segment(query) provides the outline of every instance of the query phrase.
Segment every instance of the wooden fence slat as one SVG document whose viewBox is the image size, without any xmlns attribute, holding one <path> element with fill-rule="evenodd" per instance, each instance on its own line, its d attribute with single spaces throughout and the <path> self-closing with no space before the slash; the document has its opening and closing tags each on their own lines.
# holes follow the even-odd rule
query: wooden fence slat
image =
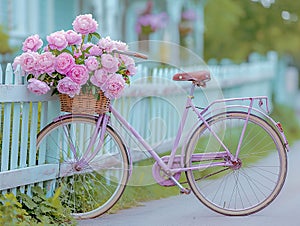
<svg viewBox="0 0 300 226">
<path fill-rule="evenodd" d="M 22 118 L 21 131 L 21 135 L 19 159 L 19 166 L 20 168 L 24 168 L 27 167 L 27 162 L 28 144 L 28 134 L 29 130 L 28 129 L 29 119 L 30 107 L 30 103 L 23 103 L 22 108 Z M 20 189 L 20 191 L 24 193 L 25 189 L 25 186 L 21 186 Z"/>
<path fill-rule="evenodd" d="M 0 85 L 3 84 L 3 70 L 1 64 L 0 65 Z"/>
<path fill-rule="evenodd" d="M 7 103 L 5 104 L 4 105 L 4 116 L 3 125 L 2 140 L 1 165 L 1 171 L 9 170 L 8 169 L 9 163 L 9 159 L 10 141 L 10 135 L 11 117 L 11 108 L 12 104 L 11 103 Z"/>
<path fill-rule="evenodd" d="M 8 171 L 0 172 L 0 190 L 10 189 L 13 188 L 30 184 L 38 183 L 39 182 L 51 180 L 57 178 L 57 176 L 59 172 L 59 164 L 42 164 L 44 165 L 31 166 L 26 168 L 10 170 Z"/>
<path fill-rule="evenodd" d="M 23 72 L 20 65 L 18 65 L 15 71 L 15 84 L 21 85 L 19 84 L 24 84 L 24 77 Z"/>
<path fill-rule="evenodd" d="M 18 168 L 18 158 L 19 144 L 20 118 L 20 103 L 14 103 L 13 118 L 12 122 L 13 122 L 12 128 L 12 132 L 11 136 L 12 136 L 11 152 L 10 169 L 14 169 Z"/>
<path fill-rule="evenodd" d="M 9 85 L 5 84 L 7 85 L 0 85 L 0 101 L 3 102 L 35 102 L 46 101 L 59 100 L 58 96 L 51 96 L 51 92 L 48 93 L 44 95 L 37 95 L 33 93 L 32 93 L 28 90 L 26 85 Z"/>
<path fill-rule="evenodd" d="M 36 164 L 36 140 L 37 134 L 38 116 L 38 103 L 32 103 L 31 114 L 30 135 L 30 139 L 29 156 L 29 166 L 37 165 Z"/>
<path fill-rule="evenodd" d="M 28 127 L 29 121 L 30 107 L 30 103 L 24 103 L 22 109 L 22 121 L 21 136 L 20 151 L 20 155 L 19 166 L 22 168 L 27 166 L 27 158 L 28 140 L 28 135 L 29 131 Z"/>
<path fill-rule="evenodd" d="M 5 84 L 14 84 L 14 78 L 13 71 L 11 63 L 8 63 L 6 68 L 5 77 Z"/>
<path fill-rule="evenodd" d="M 47 115 L 48 111 L 48 106 L 47 102 L 42 102 L 41 106 L 42 112 L 41 110 L 40 127 L 41 127 L 40 130 L 47 124 L 48 119 Z M 46 148 L 41 148 L 39 149 L 38 158 L 38 164 L 44 164 L 46 159 Z"/>
</svg>

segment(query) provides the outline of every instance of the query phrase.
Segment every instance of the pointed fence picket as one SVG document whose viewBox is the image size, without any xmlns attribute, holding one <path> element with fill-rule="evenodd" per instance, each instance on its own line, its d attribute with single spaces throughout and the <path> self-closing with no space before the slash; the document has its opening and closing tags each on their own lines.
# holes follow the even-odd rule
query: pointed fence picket
<svg viewBox="0 0 300 226">
<path fill-rule="evenodd" d="M 182 114 L 190 82 L 172 82 L 172 76 L 179 71 L 190 71 L 208 69 L 212 72 L 212 81 L 208 83 L 207 88 L 200 88 L 195 91 L 195 102 L 202 107 L 216 98 L 245 96 L 264 95 L 271 97 L 272 91 L 273 79 L 276 73 L 276 61 L 267 59 L 264 61 L 249 62 L 238 65 L 210 65 L 209 67 L 197 66 L 189 68 L 174 68 L 152 67 L 145 65 L 138 65 L 138 73 L 132 79 L 132 84 L 125 91 L 122 97 L 114 101 L 114 105 L 122 114 L 158 152 L 164 152 L 170 150 L 178 128 L 180 118 Z M 20 68 L 13 74 L 12 65 L 8 63 L 4 74 L 0 67 L 0 191 L 6 192 L 11 191 L 16 192 L 18 188 L 22 192 L 30 192 L 30 186 L 55 178 L 57 174 L 57 167 L 52 164 L 45 164 L 44 157 L 45 153 L 36 153 L 36 141 L 37 133 L 51 120 L 60 114 L 58 98 L 48 95 L 37 96 L 27 90 L 26 82 Z M 147 157 L 142 147 L 139 146 L 113 117 L 112 123 L 122 134 L 123 139 L 131 149 L 131 155 L 134 161 Z M 193 118 L 189 118 L 187 126 L 184 131 L 185 136 L 192 125 Z"/>
</svg>

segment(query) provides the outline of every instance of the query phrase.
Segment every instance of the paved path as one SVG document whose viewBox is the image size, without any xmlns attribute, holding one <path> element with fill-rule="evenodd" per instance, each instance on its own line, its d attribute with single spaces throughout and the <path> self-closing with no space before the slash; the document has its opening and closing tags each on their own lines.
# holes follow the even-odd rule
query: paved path
<svg viewBox="0 0 300 226">
<path fill-rule="evenodd" d="M 263 210 L 253 215 L 245 217 L 227 217 L 211 211 L 196 200 L 193 194 L 189 195 L 182 195 L 160 200 L 144 203 L 143 206 L 121 211 L 116 214 L 106 215 L 92 220 L 79 221 L 79 226 L 94 226 L 98 225 L 103 226 L 299 226 L 300 224 L 300 141 L 293 145 L 291 152 L 288 155 L 289 168 L 286 183 L 282 191 L 274 202 Z"/>
</svg>

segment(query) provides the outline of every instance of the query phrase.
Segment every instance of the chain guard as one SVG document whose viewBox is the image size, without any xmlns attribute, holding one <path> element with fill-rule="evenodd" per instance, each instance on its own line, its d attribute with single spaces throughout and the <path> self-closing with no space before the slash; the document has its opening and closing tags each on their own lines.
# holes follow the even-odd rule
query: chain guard
<svg viewBox="0 0 300 226">
<path fill-rule="evenodd" d="M 164 186 L 172 186 L 176 185 L 166 174 L 162 169 L 156 161 L 153 165 L 152 169 L 152 173 L 154 178 L 159 185 Z M 175 156 L 174 162 L 172 166 L 172 168 L 177 168 L 181 167 L 180 165 L 180 159 L 178 159 L 179 161 L 175 161 L 177 160 Z M 181 175 L 181 172 L 177 172 L 179 173 L 176 173 L 172 176 L 177 180 L 179 180 Z M 169 156 L 166 156 L 162 157 L 163 162 L 167 164 L 169 159 Z"/>
</svg>

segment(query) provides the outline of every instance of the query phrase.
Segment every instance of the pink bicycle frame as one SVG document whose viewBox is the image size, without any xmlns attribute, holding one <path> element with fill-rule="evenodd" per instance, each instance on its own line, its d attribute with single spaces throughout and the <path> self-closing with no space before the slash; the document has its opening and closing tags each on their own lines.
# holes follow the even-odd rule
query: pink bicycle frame
<svg viewBox="0 0 300 226">
<path fill-rule="evenodd" d="M 240 150 L 241 145 L 248 122 L 249 117 L 252 112 L 255 112 L 263 115 L 278 131 L 287 150 L 289 150 L 288 143 L 280 124 L 276 122 L 266 114 L 268 111 L 268 106 L 267 97 L 263 96 L 256 97 L 236 98 L 217 100 L 213 102 L 201 111 L 198 110 L 192 102 L 194 91 L 196 85 L 193 84 L 186 102 L 186 105 L 172 149 L 167 164 L 139 134 L 112 106 L 110 108 L 111 112 L 120 122 L 142 145 L 151 155 L 168 176 L 173 180 L 175 179 L 171 176 L 175 173 L 190 170 L 195 170 L 209 167 L 220 166 L 232 166 L 232 162 L 236 161 Z M 206 160 L 223 159 L 228 156 L 231 161 L 214 162 L 207 164 L 203 164 L 191 167 L 184 167 L 183 159 L 184 157 L 184 146 L 182 149 L 182 155 L 176 155 L 176 151 L 178 147 L 186 121 L 189 110 L 190 108 L 195 112 L 199 119 L 199 121 L 194 125 L 199 125 L 199 122 L 203 123 L 207 126 L 211 133 L 218 141 L 225 151 L 217 154 L 215 153 L 203 153 L 192 156 L 192 161 Z M 233 156 L 223 142 L 211 128 L 205 118 L 205 114 L 214 112 L 210 110 L 212 106 L 218 103 L 232 102 L 235 101 L 250 101 L 249 105 L 230 105 L 220 110 L 225 110 L 238 107 L 248 113 L 248 117 L 244 125 L 235 156 Z M 253 107 L 254 101 L 258 101 L 260 107 L 265 104 L 266 109 L 265 110 L 266 113 Z M 181 163 L 181 168 L 171 168 L 174 162 Z M 177 185 L 177 181 L 174 181 Z"/>
</svg>

